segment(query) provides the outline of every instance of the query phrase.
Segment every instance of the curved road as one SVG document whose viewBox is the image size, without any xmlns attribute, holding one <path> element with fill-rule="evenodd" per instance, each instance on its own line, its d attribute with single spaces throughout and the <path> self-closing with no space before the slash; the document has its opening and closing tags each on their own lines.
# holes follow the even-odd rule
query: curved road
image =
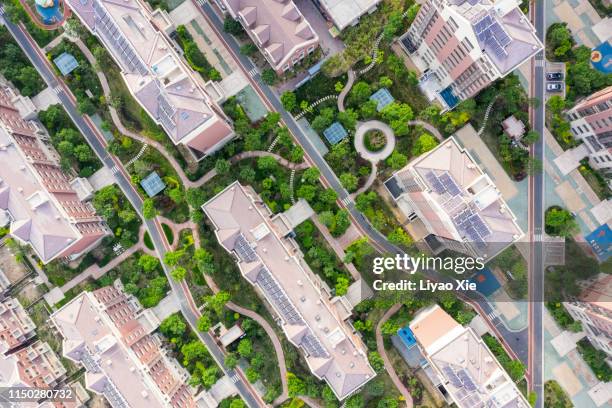
<svg viewBox="0 0 612 408">
<path fill-rule="evenodd" d="M 87 141 L 101 161 L 103 165 L 112 170 L 115 181 L 143 220 L 160 260 L 170 248 L 162 233 L 160 224 L 157 220 L 143 219 L 142 214 L 142 199 L 132 185 L 129 176 L 118 159 L 108 154 L 106 150 L 106 143 L 103 137 L 89 118 L 78 113 L 76 106 L 76 101 L 66 86 L 55 76 L 46 59 L 32 39 L 24 29 L 6 20 L 6 16 L 0 11 L 0 15 L 4 20 L 6 27 L 47 84 L 57 94 L 58 98 L 75 125 Z M 207 333 L 197 331 L 197 322 L 199 314 L 187 288 L 177 282 L 172 278 L 166 265 L 162 263 L 165 272 L 171 287 L 173 295 L 177 297 L 182 313 L 194 331 L 205 345 L 214 359 L 225 375 L 235 379 L 235 385 L 240 395 L 249 407 L 260 407 L 266 405 L 252 389 L 242 376 L 236 370 L 230 369 L 224 364 L 224 353 L 212 337 Z"/>
</svg>

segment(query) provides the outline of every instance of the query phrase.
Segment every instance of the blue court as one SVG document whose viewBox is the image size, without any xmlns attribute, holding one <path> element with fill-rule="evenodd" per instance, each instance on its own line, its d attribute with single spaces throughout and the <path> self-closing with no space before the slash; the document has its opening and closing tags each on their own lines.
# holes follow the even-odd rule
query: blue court
<svg viewBox="0 0 612 408">
<path fill-rule="evenodd" d="M 589 244 L 600 261 L 605 261 L 609 258 L 612 253 L 611 249 L 612 235 L 612 231 L 608 225 L 609 224 L 603 224 L 591 233 L 585 236 L 586 240 Z"/>
<path fill-rule="evenodd" d="M 502 286 L 489 268 L 484 268 L 471 277 L 469 281 L 476 283 L 477 291 L 485 296 L 489 296 L 499 289 Z"/>
</svg>

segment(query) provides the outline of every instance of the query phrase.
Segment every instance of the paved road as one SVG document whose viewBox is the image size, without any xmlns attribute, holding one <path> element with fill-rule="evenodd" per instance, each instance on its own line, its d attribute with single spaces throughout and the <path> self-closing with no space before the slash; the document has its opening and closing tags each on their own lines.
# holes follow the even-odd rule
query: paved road
<svg viewBox="0 0 612 408">
<path fill-rule="evenodd" d="M 530 242 L 532 242 L 531 265 L 529 276 L 529 303 L 530 307 L 529 316 L 529 343 L 530 349 L 529 364 L 530 384 L 537 397 L 536 408 L 544 407 L 543 390 L 543 374 L 544 370 L 543 347 L 544 336 L 543 329 L 544 273 L 543 254 L 541 239 L 544 232 L 544 175 L 541 171 L 530 179 L 530 212 L 529 217 L 530 227 Z M 544 50 L 535 57 L 533 96 L 540 101 L 539 106 L 533 110 L 532 127 L 542 137 L 534 144 L 531 150 L 532 155 L 543 163 L 545 144 L 544 139 L 545 118 L 545 63 Z M 545 42 L 546 23 L 545 19 L 546 7 L 546 0 L 535 0 L 532 4 L 534 14 L 534 22 L 538 37 L 544 45 Z"/>
<path fill-rule="evenodd" d="M 247 57 L 240 53 L 240 47 L 232 36 L 223 31 L 223 23 L 210 4 L 206 3 L 202 5 L 197 0 L 192 0 L 193 4 L 200 10 L 205 18 L 232 53 L 247 76 L 251 71 L 256 74 L 250 76 L 256 86 L 256 90 L 269 102 L 269 108 L 279 112 L 283 121 L 304 150 L 309 160 L 320 170 L 322 178 L 327 185 L 335 190 L 344 207 L 349 211 L 356 226 L 369 238 L 373 245 L 383 253 L 394 254 L 404 254 L 400 249 L 388 241 L 379 231 L 374 228 L 363 214 L 356 209 L 355 204 L 350 195 L 344 188 L 331 168 L 292 117 L 283 107 L 277 96 L 271 88 L 262 82 L 261 78 L 254 65 Z M 483 317 L 489 321 L 498 335 L 510 350 L 514 357 L 526 363 L 528 355 L 527 340 L 527 329 L 517 332 L 511 331 L 507 329 L 500 318 L 494 315 L 494 308 L 483 298 L 478 298 L 472 304 L 476 306 Z M 440 281 L 448 281 L 450 278 L 441 275 L 434 271 L 423 271 L 432 279 Z"/>
<path fill-rule="evenodd" d="M 42 55 L 37 48 L 18 26 L 5 21 L 5 25 L 50 88 L 54 89 L 62 105 L 77 127 L 105 166 L 112 171 L 116 183 L 142 218 L 142 200 L 132 185 L 129 177 L 118 160 L 107 153 L 102 136 L 98 136 L 93 124 L 77 112 L 76 105 L 50 69 Z M 162 263 L 173 293 L 179 301 L 182 313 L 223 371 L 227 375 L 234 381 L 240 395 L 249 407 L 261 407 L 263 403 L 236 371 L 225 366 L 223 352 L 208 333 L 197 332 L 197 319 L 196 310 L 187 288 L 172 279 L 166 266 Z M 163 259 L 163 255 L 168 251 L 168 245 L 163 237 L 159 223 L 152 220 L 145 220 L 145 224 L 159 257 Z"/>
</svg>

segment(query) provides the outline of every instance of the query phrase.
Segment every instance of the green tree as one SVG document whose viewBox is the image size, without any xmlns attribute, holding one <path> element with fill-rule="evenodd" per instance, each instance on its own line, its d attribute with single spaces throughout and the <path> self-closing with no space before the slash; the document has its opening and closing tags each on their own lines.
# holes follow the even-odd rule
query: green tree
<svg viewBox="0 0 612 408">
<path fill-rule="evenodd" d="M 248 43 L 243 45 L 240 47 L 240 53 L 244 55 L 250 56 L 256 53 L 258 50 L 256 45 L 252 43 Z"/>
<path fill-rule="evenodd" d="M 248 367 L 245 374 L 246 374 L 247 379 L 250 383 L 254 383 L 260 378 L 260 374 L 253 368 L 252 367 Z"/>
<path fill-rule="evenodd" d="M 275 71 L 269 68 L 265 69 L 264 69 L 261 75 L 261 78 L 264 83 L 268 85 L 273 85 L 277 78 Z"/>
<path fill-rule="evenodd" d="M 358 182 L 358 178 L 352 174 L 350 173 L 342 173 L 339 178 L 342 184 L 349 192 L 354 192 L 357 188 Z"/>
<path fill-rule="evenodd" d="M 211 275 L 215 270 L 214 259 L 211 253 L 206 250 L 207 249 L 202 248 L 198 248 L 194 251 L 194 255 L 193 257 L 196 262 L 196 265 L 199 271 L 207 275 Z"/>
<path fill-rule="evenodd" d="M 238 359 L 234 353 L 230 353 L 226 355 L 224 362 L 227 367 L 231 369 L 235 368 L 236 367 L 238 363 Z"/>
<path fill-rule="evenodd" d="M 413 120 L 413 113 L 412 109 L 408 104 L 397 102 L 393 102 L 385 107 L 381 112 L 383 120 L 387 121 L 393 130 L 396 136 L 402 136 L 409 133 L 408 121 Z"/>
<path fill-rule="evenodd" d="M 183 267 L 178 266 L 172 270 L 170 274 L 171 274 L 172 278 L 177 281 L 181 281 L 184 280 L 187 272 L 187 270 Z"/>
<path fill-rule="evenodd" d="M 146 254 L 142 254 L 144 255 L 141 255 L 138 261 L 138 265 L 146 272 L 151 272 L 158 268 L 160 264 L 159 259 L 153 256 Z"/>
<path fill-rule="evenodd" d="M 390 242 L 397 245 L 401 245 L 405 247 L 409 247 L 413 242 L 412 238 L 406 232 L 403 228 L 399 227 L 389 233 L 387 237 Z"/>
<path fill-rule="evenodd" d="M 354 84 L 349 94 L 349 104 L 359 106 L 368 100 L 372 93 L 372 89 L 368 83 L 364 81 L 360 81 Z"/>
<path fill-rule="evenodd" d="M 253 347 L 250 339 L 246 338 L 242 338 L 244 339 L 241 339 L 237 347 L 237 349 L 238 353 L 241 357 L 246 358 L 250 357 L 253 352 Z"/>
<path fill-rule="evenodd" d="M 335 287 L 335 294 L 338 296 L 342 296 L 346 294 L 350 283 L 348 278 L 341 275 L 337 277 Z"/>
<path fill-rule="evenodd" d="M 559 207 L 550 207 L 545 214 L 545 224 L 546 234 L 569 237 L 576 233 L 579 229 L 578 225 L 574 218 L 569 211 Z"/>
<path fill-rule="evenodd" d="M 302 179 L 304 183 L 306 183 L 313 184 L 317 182 L 320 176 L 320 172 L 318 168 L 316 167 L 308 167 L 310 168 L 306 169 L 302 175 Z"/>
<path fill-rule="evenodd" d="M 183 337 L 186 332 L 187 327 L 185 322 L 180 315 L 175 313 L 171 315 L 162 321 L 159 327 L 161 333 L 165 336 L 169 338 L 179 338 Z"/>
<path fill-rule="evenodd" d="M 157 210 L 155 208 L 154 202 L 152 198 L 148 198 L 143 200 L 143 204 L 142 209 L 144 218 L 146 219 L 150 219 L 154 218 L 157 214 Z"/>
<path fill-rule="evenodd" d="M 428 133 L 423 133 L 415 142 L 412 148 L 412 156 L 418 156 L 431 150 L 435 148 L 438 144 L 437 139 Z"/>
<path fill-rule="evenodd" d="M 208 314 L 204 314 L 198 319 L 197 326 L 198 331 L 203 332 L 208 332 L 208 331 L 212 325 L 211 319 L 209 315 Z"/>
<path fill-rule="evenodd" d="M 225 291 L 221 291 L 211 296 L 206 296 L 204 299 L 208 307 L 209 307 L 219 316 L 223 315 L 223 310 L 226 304 L 231 298 L 230 293 Z"/>
<path fill-rule="evenodd" d="M 262 156 L 264 157 L 259 157 L 257 160 L 257 169 L 263 171 L 269 172 L 273 172 L 278 168 L 278 164 L 275 158 L 270 156 Z"/>
<path fill-rule="evenodd" d="M 183 356 L 183 365 L 187 366 L 191 363 L 198 360 L 202 360 L 209 356 L 208 352 L 203 344 L 199 340 L 195 340 L 186 344 L 181 347 L 181 353 Z"/>
<path fill-rule="evenodd" d="M 185 251 L 181 249 L 174 251 L 167 251 L 164 256 L 164 263 L 165 263 L 169 266 L 174 266 L 178 265 L 179 261 L 184 257 L 185 253 Z"/>
<path fill-rule="evenodd" d="M 357 112 L 350 108 L 349 108 L 342 112 L 338 112 L 337 116 L 337 120 L 349 131 L 354 131 L 356 127 L 358 116 Z"/>
<path fill-rule="evenodd" d="M 294 374 L 290 372 L 287 372 L 288 393 L 290 397 L 295 397 L 301 395 L 306 395 L 306 385 L 303 380 L 298 377 Z"/>
<path fill-rule="evenodd" d="M 224 21 L 223 30 L 231 35 L 238 36 L 245 32 L 244 31 L 241 24 L 236 20 L 235 20 L 229 16 L 227 16 Z"/>
<path fill-rule="evenodd" d="M 528 145 L 532 145 L 534 143 L 539 140 L 540 136 L 538 132 L 533 130 L 529 130 L 524 136 L 521 140 L 522 140 L 522 142 Z"/>
<path fill-rule="evenodd" d="M 396 150 L 394 150 L 390 156 L 386 159 L 386 164 L 390 166 L 392 169 L 397 170 L 403 168 L 408 162 L 408 158 L 403 154 Z"/>
<path fill-rule="evenodd" d="M 229 172 L 231 165 L 229 161 L 224 159 L 218 159 L 215 163 L 215 169 L 219 175 L 227 174 Z"/>
<path fill-rule="evenodd" d="M 297 99 L 295 93 L 290 91 L 286 91 L 281 95 L 280 99 L 283 106 L 288 112 L 293 112 L 294 110 L 297 106 Z"/>
</svg>

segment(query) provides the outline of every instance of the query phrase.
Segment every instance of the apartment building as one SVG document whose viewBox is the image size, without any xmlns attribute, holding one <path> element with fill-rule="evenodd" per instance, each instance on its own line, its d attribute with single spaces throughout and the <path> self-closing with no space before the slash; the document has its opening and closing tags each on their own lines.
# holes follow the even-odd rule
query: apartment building
<svg viewBox="0 0 612 408">
<path fill-rule="evenodd" d="M 571 316 L 582 324 L 582 328 L 592 345 L 608 354 L 608 361 L 612 362 L 612 275 L 602 273 L 589 280 L 580 283 L 583 289 L 581 295 L 575 301 L 562 303 Z"/>
<path fill-rule="evenodd" d="M 425 95 L 432 101 L 438 101 L 445 110 L 454 108 L 460 101 L 472 97 L 495 80 L 506 76 L 541 50 L 543 46 L 536 36 L 536 31 L 526 16 L 519 10 L 519 0 L 427 0 L 422 5 L 411 27 L 401 38 L 401 44 L 413 62 L 421 72 L 420 86 Z"/>
<path fill-rule="evenodd" d="M 588 151 L 588 157 L 590 165 L 594 168 L 599 169 L 608 176 L 612 175 L 612 85 L 591 95 L 578 103 L 571 109 L 566 112 L 566 118 L 570 121 L 571 131 L 576 139 L 583 141 Z"/>
<path fill-rule="evenodd" d="M 331 297 L 328 289 L 306 264 L 296 242 L 291 238 L 292 230 L 287 219 L 281 214 L 273 216 L 257 194 L 238 182 L 234 182 L 201 207 L 215 228 L 215 234 L 220 244 L 230 253 L 234 255 L 243 276 L 273 308 L 281 322 L 283 330 L 289 341 L 303 352 L 307 363 L 314 376 L 327 382 L 339 400 L 345 399 L 374 377 L 375 373 L 368 361 L 365 345 L 345 321 L 351 314 L 351 307 L 343 297 Z"/>
<path fill-rule="evenodd" d="M 83 292 L 60 309 L 52 314 L 50 318 L 63 338 L 63 355 L 86 369 L 85 380 L 86 388 L 105 397 L 112 407 L 151 408 L 163 407 L 188 408 L 197 406 L 193 390 L 187 383 L 189 376 L 186 370 L 163 349 L 159 336 L 152 333 L 160 323 L 149 310 L 144 310 L 135 298 L 124 293 L 119 282 L 113 286 L 107 286 L 91 292 Z"/>
<path fill-rule="evenodd" d="M 48 135 L 38 122 L 31 120 L 24 120 L 18 106 L 13 102 L 21 99 L 11 88 L 0 86 L 0 162 L 4 163 L 0 170 L 0 227 L 10 225 L 10 233 L 13 238 L 26 245 L 30 245 L 42 262 L 47 263 L 54 259 L 63 257 L 76 258 L 99 243 L 109 232 L 102 218 L 97 216 L 91 204 L 80 200 L 70 184 L 70 178 L 59 166 L 59 156 L 48 141 Z"/>
<path fill-rule="evenodd" d="M 198 160 L 213 153 L 234 137 L 234 133 L 228 119 L 217 104 L 206 92 L 196 75 L 181 59 L 167 36 L 173 29 L 172 23 L 165 12 L 158 10 L 152 14 L 147 5 L 137 0 L 67 0 L 71 9 L 83 23 L 104 45 L 120 68 L 122 76 L 130 92 L 152 119 L 164 129 L 174 144 L 185 146 Z M 214 86 L 210 81 L 207 85 Z"/>
<path fill-rule="evenodd" d="M 35 325 L 21 304 L 15 298 L 8 298 L 0 303 L 0 354 L 8 354 L 35 336 Z"/>
<path fill-rule="evenodd" d="M 381 0 L 313 0 L 333 22 L 336 28 L 341 31 L 350 26 L 356 25 L 362 16 L 374 12 Z"/>
<path fill-rule="evenodd" d="M 454 404 L 459 408 L 484 407 L 499 408 L 504 407 L 527 408 L 531 406 L 512 380 L 480 337 L 477 336 L 471 328 L 462 326 L 436 304 L 418 313 L 411 323 L 409 327 L 425 360 L 421 365 L 427 375 L 449 404 Z"/>
<path fill-rule="evenodd" d="M 416 158 L 386 181 L 385 185 L 398 207 L 412 223 L 418 224 L 420 230 L 425 231 L 422 236 L 415 238 L 424 240 L 435 254 L 448 249 L 489 260 L 523 236 L 523 232 L 517 223 L 516 218 L 490 177 L 483 172 L 468 152 L 452 136 L 430 151 Z"/>
<path fill-rule="evenodd" d="M 319 44 L 319 38 L 309 23 L 296 6 L 292 0 L 287 1 L 269 0 L 222 0 L 232 18 L 238 20 L 274 70 L 280 75 L 290 70 L 304 59 L 306 55 L 313 53 Z"/>
</svg>

